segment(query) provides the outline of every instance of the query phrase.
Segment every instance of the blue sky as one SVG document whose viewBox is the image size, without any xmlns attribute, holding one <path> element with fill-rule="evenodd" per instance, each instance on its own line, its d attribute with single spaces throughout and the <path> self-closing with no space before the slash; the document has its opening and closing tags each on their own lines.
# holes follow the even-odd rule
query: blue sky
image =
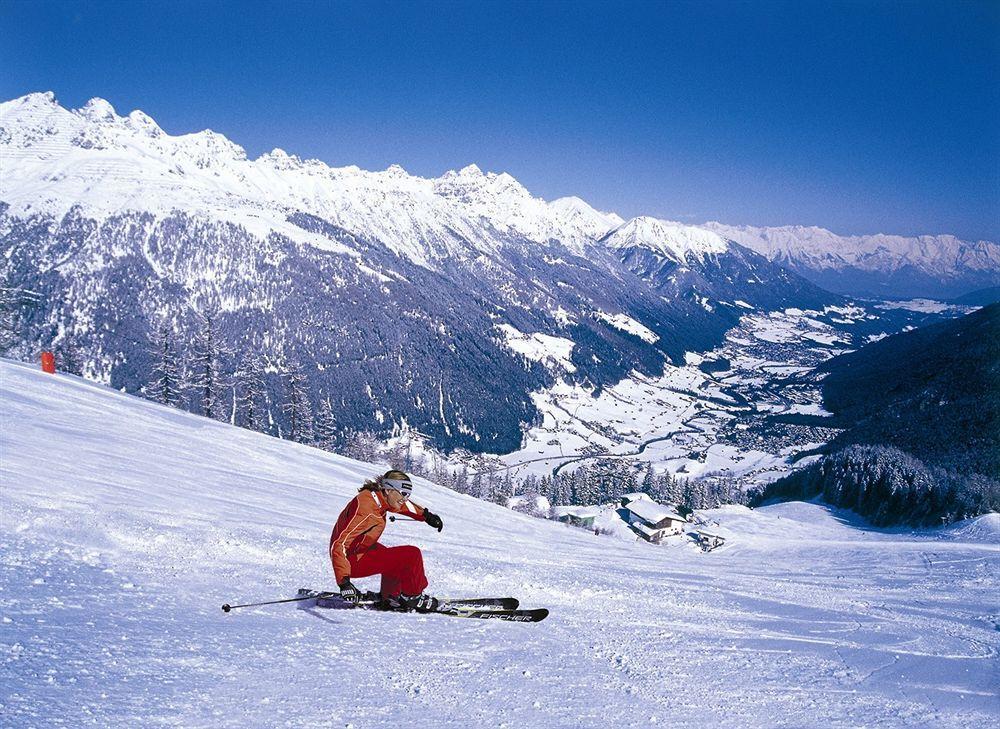
<svg viewBox="0 0 1000 729">
<path fill-rule="evenodd" d="M 506 3 L 186 2 L 0 2 L 0 97 L 52 89 L 63 106 L 78 107 L 93 95 L 109 99 L 121 114 L 140 107 L 173 134 L 212 128 L 245 147 L 253 157 L 276 146 L 301 156 L 378 170 L 396 162 L 415 174 L 433 175 L 474 162 L 484 169 L 509 172 L 542 198 L 576 194 L 600 208 L 694 222 L 709 220 L 760 225 L 811 224 L 843 233 L 953 233 L 968 238 L 1000 237 L 1000 2 L 814 2 Z"/>
</svg>

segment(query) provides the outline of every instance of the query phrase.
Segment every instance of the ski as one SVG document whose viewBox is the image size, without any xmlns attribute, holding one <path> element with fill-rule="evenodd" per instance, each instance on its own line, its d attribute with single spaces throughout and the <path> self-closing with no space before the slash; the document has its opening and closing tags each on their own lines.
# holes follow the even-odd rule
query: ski
<svg viewBox="0 0 1000 729">
<path fill-rule="evenodd" d="M 549 610 L 544 608 L 532 609 L 520 609 L 506 610 L 502 609 L 484 610 L 472 608 L 465 609 L 461 608 L 446 608 L 431 612 L 454 617 L 493 620 L 499 620 L 515 622 L 539 622 L 548 616 Z"/>
<path fill-rule="evenodd" d="M 441 598 L 440 601 L 443 605 L 463 607 L 470 606 L 496 608 L 507 610 L 516 610 L 519 606 L 519 600 L 512 597 L 490 597 L 486 598 Z"/>
<path fill-rule="evenodd" d="M 456 617 L 476 619 L 491 619 L 515 622 L 539 622 L 549 615 L 548 609 L 518 609 L 519 602 L 516 598 L 506 597 L 496 598 L 466 598 L 444 599 L 436 610 L 417 614 L 438 614 Z M 380 594 L 371 592 L 364 593 L 359 603 L 353 604 L 344 600 L 336 593 L 299 588 L 297 595 L 300 609 L 308 609 L 314 607 L 333 609 L 361 609 L 378 610 L 381 605 Z"/>
<path fill-rule="evenodd" d="M 516 610 L 519 606 L 519 599 L 511 597 L 487 597 L 483 598 L 438 598 L 442 607 L 468 608 L 473 607 L 487 609 Z M 314 606 L 328 608 L 342 608 L 349 605 L 344 602 L 336 592 L 328 592 L 299 588 L 297 595 L 303 602 L 313 599 L 317 601 Z M 381 598 L 378 592 L 367 592 L 362 595 L 359 606 L 366 607 L 380 603 Z"/>
</svg>

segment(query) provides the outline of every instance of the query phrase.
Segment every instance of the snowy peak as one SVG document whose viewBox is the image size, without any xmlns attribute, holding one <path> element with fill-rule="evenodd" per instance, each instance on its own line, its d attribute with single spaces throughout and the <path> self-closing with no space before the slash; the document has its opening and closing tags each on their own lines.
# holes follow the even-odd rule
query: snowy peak
<svg viewBox="0 0 1000 729">
<path fill-rule="evenodd" d="M 574 227 L 596 240 L 623 224 L 623 219 L 615 213 L 607 213 L 596 210 L 577 196 L 569 196 L 554 200 L 549 203 L 549 207 L 563 224 Z"/>
<path fill-rule="evenodd" d="M 80 115 L 92 121 L 121 121 L 112 105 L 107 101 L 98 97 L 94 97 L 88 101 L 84 107 L 79 110 Z"/>
<path fill-rule="evenodd" d="M 471 164 L 457 172 L 451 171 L 432 181 L 435 193 L 444 197 L 450 197 L 473 203 L 483 197 L 507 197 L 513 199 L 531 199 L 530 193 L 514 178 L 506 173 L 483 173 L 477 165 Z"/>
<path fill-rule="evenodd" d="M 625 222 L 616 214 L 600 212 L 575 196 L 549 202 L 534 196 L 511 174 L 484 171 L 474 163 L 432 179 L 412 175 L 396 164 L 375 173 L 352 166 L 333 168 L 318 160 L 304 160 L 278 147 L 252 161 L 238 144 L 211 130 L 174 136 L 163 131 L 151 117 L 138 109 L 122 117 L 106 99 L 93 98 L 77 111 L 62 108 L 51 91 L 0 102 L 0 152 L 3 156 L 0 197 L 15 218 L 42 213 L 59 218 L 75 207 L 98 221 L 122 212 L 144 212 L 160 218 L 178 210 L 240 226 L 259 239 L 274 234 L 330 250 L 331 240 L 288 223 L 290 214 L 303 213 L 323 219 L 361 239 L 380 242 L 397 254 L 426 268 L 436 268 L 444 259 L 473 260 L 511 246 L 563 246 L 579 256 L 598 240 L 615 249 L 639 247 L 675 262 L 699 260 L 728 250 L 728 241 L 739 243 L 831 290 L 853 293 L 957 295 L 973 289 L 1000 285 L 1000 245 L 986 241 L 970 242 L 950 236 L 840 236 L 822 228 L 798 226 L 765 228 L 707 223 L 697 228 L 644 216 Z M 893 288 L 883 285 L 888 278 L 901 284 Z"/>
<path fill-rule="evenodd" d="M 53 91 L 35 92 L 26 95 L 6 102 L 0 103 L 0 115 L 5 115 L 16 109 L 51 109 L 59 108 Z"/>
<path fill-rule="evenodd" d="M 163 130 L 159 127 L 153 119 L 140 110 L 134 110 L 127 116 L 127 123 L 130 128 L 137 132 L 145 134 L 152 137 L 157 137 L 163 134 Z"/>
<path fill-rule="evenodd" d="M 709 230 L 644 216 L 630 220 L 618 227 L 603 239 L 604 243 L 612 248 L 620 250 L 635 248 L 643 248 L 676 262 L 683 263 L 689 260 L 702 260 L 706 257 L 726 253 L 729 249 L 729 245 L 723 237 Z"/>
<path fill-rule="evenodd" d="M 60 106 L 51 92 L 34 93 L 0 104 L 0 121 L 6 133 L 5 140 L 16 158 L 24 158 L 23 149 L 33 147 L 42 159 L 50 159 L 53 152 L 66 152 L 65 145 L 91 150 L 117 149 L 130 151 L 134 156 L 153 157 L 175 157 L 184 150 L 193 151 L 193 161 L 200 161 L 203 166 L 215 161 L 222 163 L 230 160 L 246 159 L 245 151 L 222 135 L 209 130 L 175 137 L 168 136 L 151 117 L 140 110 L 134 110 L 125 117 L 119 116 L 110 102 L 98 97 L 92 98 L 81 108 L 70 111 Z M 205 160 L 205 152 L 218 155 L 218 160 Z"/>
</svg>

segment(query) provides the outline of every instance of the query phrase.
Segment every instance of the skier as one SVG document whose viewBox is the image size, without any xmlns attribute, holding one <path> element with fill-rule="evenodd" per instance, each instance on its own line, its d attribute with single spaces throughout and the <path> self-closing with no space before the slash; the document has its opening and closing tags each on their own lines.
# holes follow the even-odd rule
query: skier
<svg viewBox="0 0 1000 729">
<path fill-rule="evenodd" d="M 416 546 L 387 547 L 377 542 L 385 527 L 387 512 L 401 514 L 418 521 L 423 521 L 440 532 L 443 527 L 442 519 L 425 508 L 409 501 L 414 486 L 405 472 L 391 470 L 376 479 L 367 481 L 340 514 L 330 538 L 330 555 L 341 597 L 355 604 L 361 600 L 361 592 L 351 583 L 351 579 L 380 574 L 382 606 L 387 609 L 427 612 L 435 610 L 439 603 L 437 599 L 423 593 L 428 584 L 424 572 L 422 554 Z"/>
</svg>

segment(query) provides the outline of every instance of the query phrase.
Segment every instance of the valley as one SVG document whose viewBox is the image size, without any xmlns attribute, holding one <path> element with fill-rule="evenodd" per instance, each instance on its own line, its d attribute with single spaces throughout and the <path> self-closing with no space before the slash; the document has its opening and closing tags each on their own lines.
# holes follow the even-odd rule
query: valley
<svg viewBox="0 0 1000 729">
<path fill-rule="evenodd" d="M 662 378 L 634 373 L 595 396 L 591 391 L 564 383 L 532 396 L 544 421 L 528 430 L 521 450 L 476 465 L 483 470 L 507 469 L 518 476 L 556 474 L 597 457 L 618 457 L 688 478 L 725 478 L 745 489 L 767 483 L 810 461 L 811 456 L 795 459 L 831 439 L 837 431 L 812 424 L 797 424 L 794 418 L 781 419 L 782 415 L 823 415 L 817 375 L 812 370 L 834 354 L 850 351 L 894 331 L 967 312 L 970 308 L 943 304 L 933 307 L 910 302 L 858 301 L 848 305 L 828 307 L 821 311 L 796 309 L 743 315 L 738 325 L 726 333 L 724 345 L 704 353 L 687 353 L 685 366 L 667 366 Z M 547 350 L 538 350 L 539 361 L 545 360 Z M 453 462 L 460 465 L 464 457 L 459 453 Z"/>
</svg>

